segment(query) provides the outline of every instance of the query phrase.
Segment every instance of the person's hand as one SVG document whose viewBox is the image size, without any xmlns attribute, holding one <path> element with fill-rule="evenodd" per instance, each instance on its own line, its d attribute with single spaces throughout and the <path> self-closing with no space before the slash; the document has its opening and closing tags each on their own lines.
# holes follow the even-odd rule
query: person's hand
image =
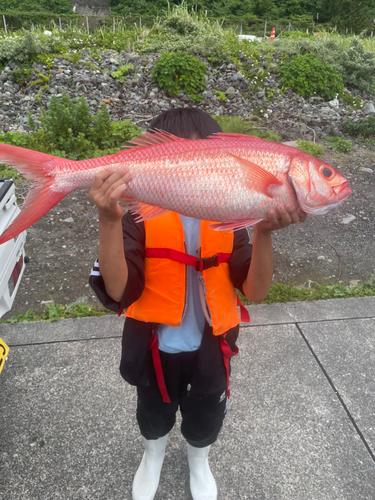
<svg viewBox="0 0 375 500">
<path fill-rule="evenodd" d="M 109 222 L 115 222 L 121 219 L 123 215 L 123 209 L 119 203 L 119 199 L 126 189 L 128 183 L 131 181 L 132 177 L 127 168 L 122 168 L 110 167 L 99 172 L 93 179 L 90 191 L 90 195 L 98 209 L 100 219 Z"/>
<path fill-rule="evenodd" d="M 278 205 L 276 210 L 272 210 L 267 213 L 267 219 L 262 221 L 255 225 L 256 232 L 266 233 L 287 227 L 292 224 L 305 221 L 307 216 L 305 212 L 304 213 L 300 207 L 296 209 L 289 205 Z"/>
</svg>

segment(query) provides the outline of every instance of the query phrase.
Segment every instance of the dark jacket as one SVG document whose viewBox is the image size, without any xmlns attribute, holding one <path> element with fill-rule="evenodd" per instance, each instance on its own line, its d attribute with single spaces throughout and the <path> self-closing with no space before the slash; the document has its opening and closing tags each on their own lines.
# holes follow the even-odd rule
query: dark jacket
<svg viewBox="0 0 375 500">
<path fill-rule="evenodd" d="M 124 248 L 128 269 L 128 282 L 122 298 L 119 302 L 114 301 L 106 292 L 103 279 L 97 262 L 93 267 L 90 278 L 90 284 L 102 304 L 107 308 L 115 312 L 121 312 L 139 298 L 142 293 L 145 282 L 144 270 L 145 248 L 145 223 L 136 223 L 133 216 L 129 212 L 122 218 Z M 126 381 L 133 385 L 147 386 L 149 382 L 149 370 L 153 368 L 149 348 L 150 339 L 153 331 L 157 325 L 142 322 L 126 317 L 123 333 L 120 369 L 121 374 Z M 212 334 L 212 329 L 206 324 L 200 349 L 197 358 L 195 373 L 196 383 L 192 383 L 191 392 L 204 394 L 218 392 L 226 385 L 224 367 L 220 345 L 220 339 Z M 231 278 L 235 287 L 242 292 L 242 285 L 247 275 L 250 263 L 252 249 L 247 230 L 235 231 L 233 250 L 229 265 Z M 226 333 L 226 339 L 234 352 L 239 330 L 239 325 Z"/>
</svg>

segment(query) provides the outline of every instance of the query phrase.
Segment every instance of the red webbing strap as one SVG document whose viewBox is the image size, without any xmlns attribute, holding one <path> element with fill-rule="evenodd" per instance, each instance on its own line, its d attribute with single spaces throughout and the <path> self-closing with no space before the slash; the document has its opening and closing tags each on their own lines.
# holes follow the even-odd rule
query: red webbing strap
<svg viewBox="0 0 375 500">
<path fill-rule="evenodd" d="M 158 385 L 162 398 L 163 402 L 167 403 L 171 403 L 165 383 L 161 362 L 159 350 L 158 345 L 158 337 L 155 332 L 151 341 L 150 345 L 150 349 L 152 353 L 153 362 L 155 370 Z"/>
<path fill-rule="evenodd" d="M 193 267 L 197 270 L 201 271 L 209 267 L 221 265 L 219 264 L 223 263 L 228 263 L 232 254 L 220 252 L 212 257 L 199 258 L 173 249 L 167 248 L 147 248 L 145 254 L 145 258 L 164 258 L 176 261 Z M 208 261 L 212 261 L 206 268 L 203 264 L 208 264 Z"/>
<path fill-rule="evenodd" d="M 229 400 L 230 395 L 229 382 L 229 359 L 238 354 L 239 350 L 237 346 L 235 346 L 235 352 L 233 352 L 226 340 L 222 337 L 221 340 L 221 348 L 223 355 L 223 359 L 226 371 L 227 381 L 227 396 Z"/>
<path fill-rule="evenodd" d="M 241 321 L 244 322 L 250 322 L 250 316 L 248 311 L 238 296 L 237 297 L 237 304 L 240 308 Z"/>
</svg>

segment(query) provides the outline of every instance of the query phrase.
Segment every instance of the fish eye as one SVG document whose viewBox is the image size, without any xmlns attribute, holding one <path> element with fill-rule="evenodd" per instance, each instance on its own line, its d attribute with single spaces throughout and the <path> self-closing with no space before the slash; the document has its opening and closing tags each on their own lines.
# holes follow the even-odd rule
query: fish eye
<svg viewBox="0 0 375 500">
<path fill-rule="evenodd" d="M 321 169 L 321 171 L 322 175 L 326 178 L 328 179 L 329 178 L 333 175 L 333 170 L 330 168 L 326 166 Z"/>
</svg>

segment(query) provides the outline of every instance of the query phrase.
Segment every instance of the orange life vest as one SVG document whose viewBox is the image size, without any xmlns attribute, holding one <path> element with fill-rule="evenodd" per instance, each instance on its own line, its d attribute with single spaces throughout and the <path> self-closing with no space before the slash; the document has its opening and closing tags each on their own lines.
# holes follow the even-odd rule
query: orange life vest
<svg viewBox="0 0 375 500">
<path fill-rule="evenodd" d="M 186 265 L 180 262 L 164 258 L 153 257 L 145 259 L 145 287 L 141 297 L 125 311 L 125 315 L 140 321 L 167 324 L 171 326 L 180 326 L 185 307 L 186 281 Z M 231 281 L 228 263 L 222 263 L 216 267 L 211 267 L 202 271 L 205 287 L 205 298 L 211 318 L 214 335 L 220 335 L 239 324 L 240 319 L 237 307 L 237 296 L 233 285 Z M 179 215 L 173 212 L 167 213 L 145 222 L 146 244 L 145 249 L 169 248 L 178 252 L 185 252 L 183 226 Z M 218 253 L 232 253 L 234 237 L 232 232 L 216 231 L 208 227 L 211 222 L 201 221 L 200 233 L 201 241 L 201 258 L 210 257 Z"/>
</svg>

